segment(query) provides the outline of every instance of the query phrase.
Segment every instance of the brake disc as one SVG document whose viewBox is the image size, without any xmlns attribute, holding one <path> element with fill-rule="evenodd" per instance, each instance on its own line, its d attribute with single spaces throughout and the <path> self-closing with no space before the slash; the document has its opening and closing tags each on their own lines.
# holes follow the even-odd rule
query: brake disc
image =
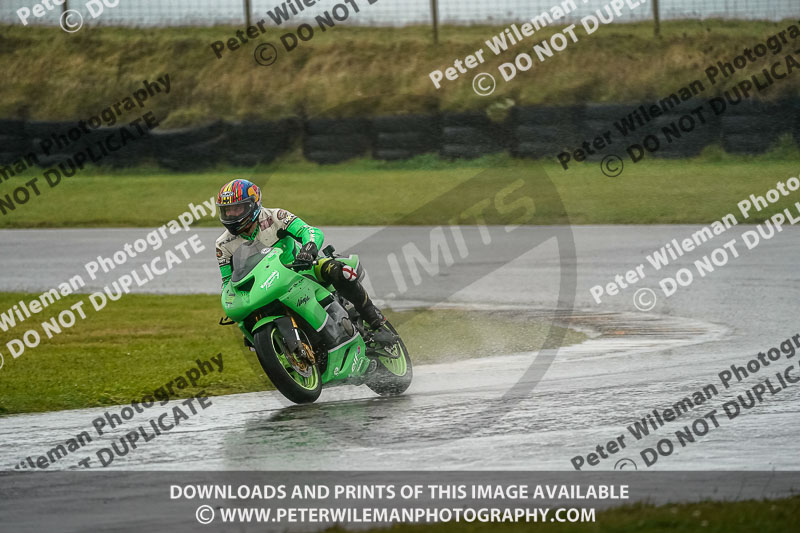
<svg viewBox="0 0 800 533">
<path fill-rule="evenodd" d="M 303 353 L 310 361 L 306 361 L 305 358 L 301 358 L 294 354 L 288 354 L 287 357 L 293 369 L 299 373 L 302 377 L 307 378 L 311 376 L 312 374 L 314 362 L 314 357 L 313 352 L 308 344 L 302 342 L 303 349 Z"/>
</svg>

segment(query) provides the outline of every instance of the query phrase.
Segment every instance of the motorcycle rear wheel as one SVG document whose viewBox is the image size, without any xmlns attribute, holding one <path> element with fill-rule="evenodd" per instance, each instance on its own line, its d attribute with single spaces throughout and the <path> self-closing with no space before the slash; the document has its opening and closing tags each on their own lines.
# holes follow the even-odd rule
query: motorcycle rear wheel
<svg viewBox="0 0 800 533">
<path fill-rule="evenodd" d="M 412 363 L 406 347 L 393 326 L 387 320 L 386 325 L 399 339 L 394 348 L 395 352 L 401 355 L 397 358 L 391 358 L 382 356 L 378 357 L 376 369 L 366 378 L 365 384 L 376 393 L 382 396 L 395 396 L 404 393 L 411 384 L 413 376 Z"/>
<path fill-rule="evenodd" d="M 307 377 L 302 376 L 292 365 L 286 355 L 288 351 L 278 328 L 270 324 L 257 331 L 254 335 L 254 344 L 259 361 L 268 378 L 283 395 L 292 402 L 299 404 L 314 402 L 321 395 L 322 382 L 319 370 L 316 365 L 311 366 L 311 375 Z"/>
</svg>

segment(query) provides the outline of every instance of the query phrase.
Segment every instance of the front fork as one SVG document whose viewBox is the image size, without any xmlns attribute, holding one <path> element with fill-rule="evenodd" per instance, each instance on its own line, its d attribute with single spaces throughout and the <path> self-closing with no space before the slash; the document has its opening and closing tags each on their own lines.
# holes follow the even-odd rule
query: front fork
<svg viewBox="0 0 800 533">
<path fill-rule="evenodd" d="M 300 337 L 298 324 L 293 316 L 290 314 L 273 321 L 279 330 L 289 352 L 295 356 L 307 361 L 313 366 L 316 362 L 313 350 L 307 350 Z"/>
</svg>

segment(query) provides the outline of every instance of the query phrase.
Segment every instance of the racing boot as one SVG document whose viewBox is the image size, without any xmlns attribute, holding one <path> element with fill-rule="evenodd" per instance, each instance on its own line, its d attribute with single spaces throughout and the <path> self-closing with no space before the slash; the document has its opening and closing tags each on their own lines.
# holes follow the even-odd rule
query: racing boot
<svg viewBox="0 0 800 533">
<path fill-rule="evenodd" d="M 362 309 L 358 309 L 359 313 L 367 324 L 371 327 L 372 331 L 368 333 L 367 344 L 372 346 L 379 345 L 386 347 L 393 345 L 399 340 L 397 336 L 386 324 L 386 319 L 380 310 L 368 299 Z"/>
<path fill-rule="evenodd" d="M 358 311 L 373 331 L 368 332 L 367 344 L 373 347 L 379 346 L 388 347 L 392 346 L 399 340 L 397 336 L 386 324 L 386 319 L 378 308 L 369 300 L 364 308 Z"/>
<path fill-rule="evenodd" d="M 337 289 L 346 299 L 352 303 L 358 313 L 362 318 L 373 330 L 378 331 L 384 329 L 386 319 L 380 310 L 372 302 L 362 284 L 358 281 L 349 281 L 342 287 L 346 290 Z"/>
<path fill-rule="evenodd" d="M 369 326 L 374 330 L 379 330 L 384 326 L 386 319 L 380 310 L 374 304 L 371 300 L 367 299 L 367 302 L 359 309 L 357 306 L 356 308 L 360 315 Z"/>
</svg>

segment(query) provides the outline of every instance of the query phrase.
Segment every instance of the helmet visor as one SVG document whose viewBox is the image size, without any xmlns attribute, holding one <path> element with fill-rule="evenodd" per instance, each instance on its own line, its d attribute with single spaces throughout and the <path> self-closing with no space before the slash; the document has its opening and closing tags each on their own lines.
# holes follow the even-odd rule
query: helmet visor
<svg viewBox="0 0 800 533">
<path fill-rule="evenodd" d="M 248 216 L 252 212 L 255 205 L 254 199 L 249 198 L 241 202 L 235 204 L 219 206 L 220 212 L 220 220 L 223 222 L 237 222 Z"/>
</svg>

